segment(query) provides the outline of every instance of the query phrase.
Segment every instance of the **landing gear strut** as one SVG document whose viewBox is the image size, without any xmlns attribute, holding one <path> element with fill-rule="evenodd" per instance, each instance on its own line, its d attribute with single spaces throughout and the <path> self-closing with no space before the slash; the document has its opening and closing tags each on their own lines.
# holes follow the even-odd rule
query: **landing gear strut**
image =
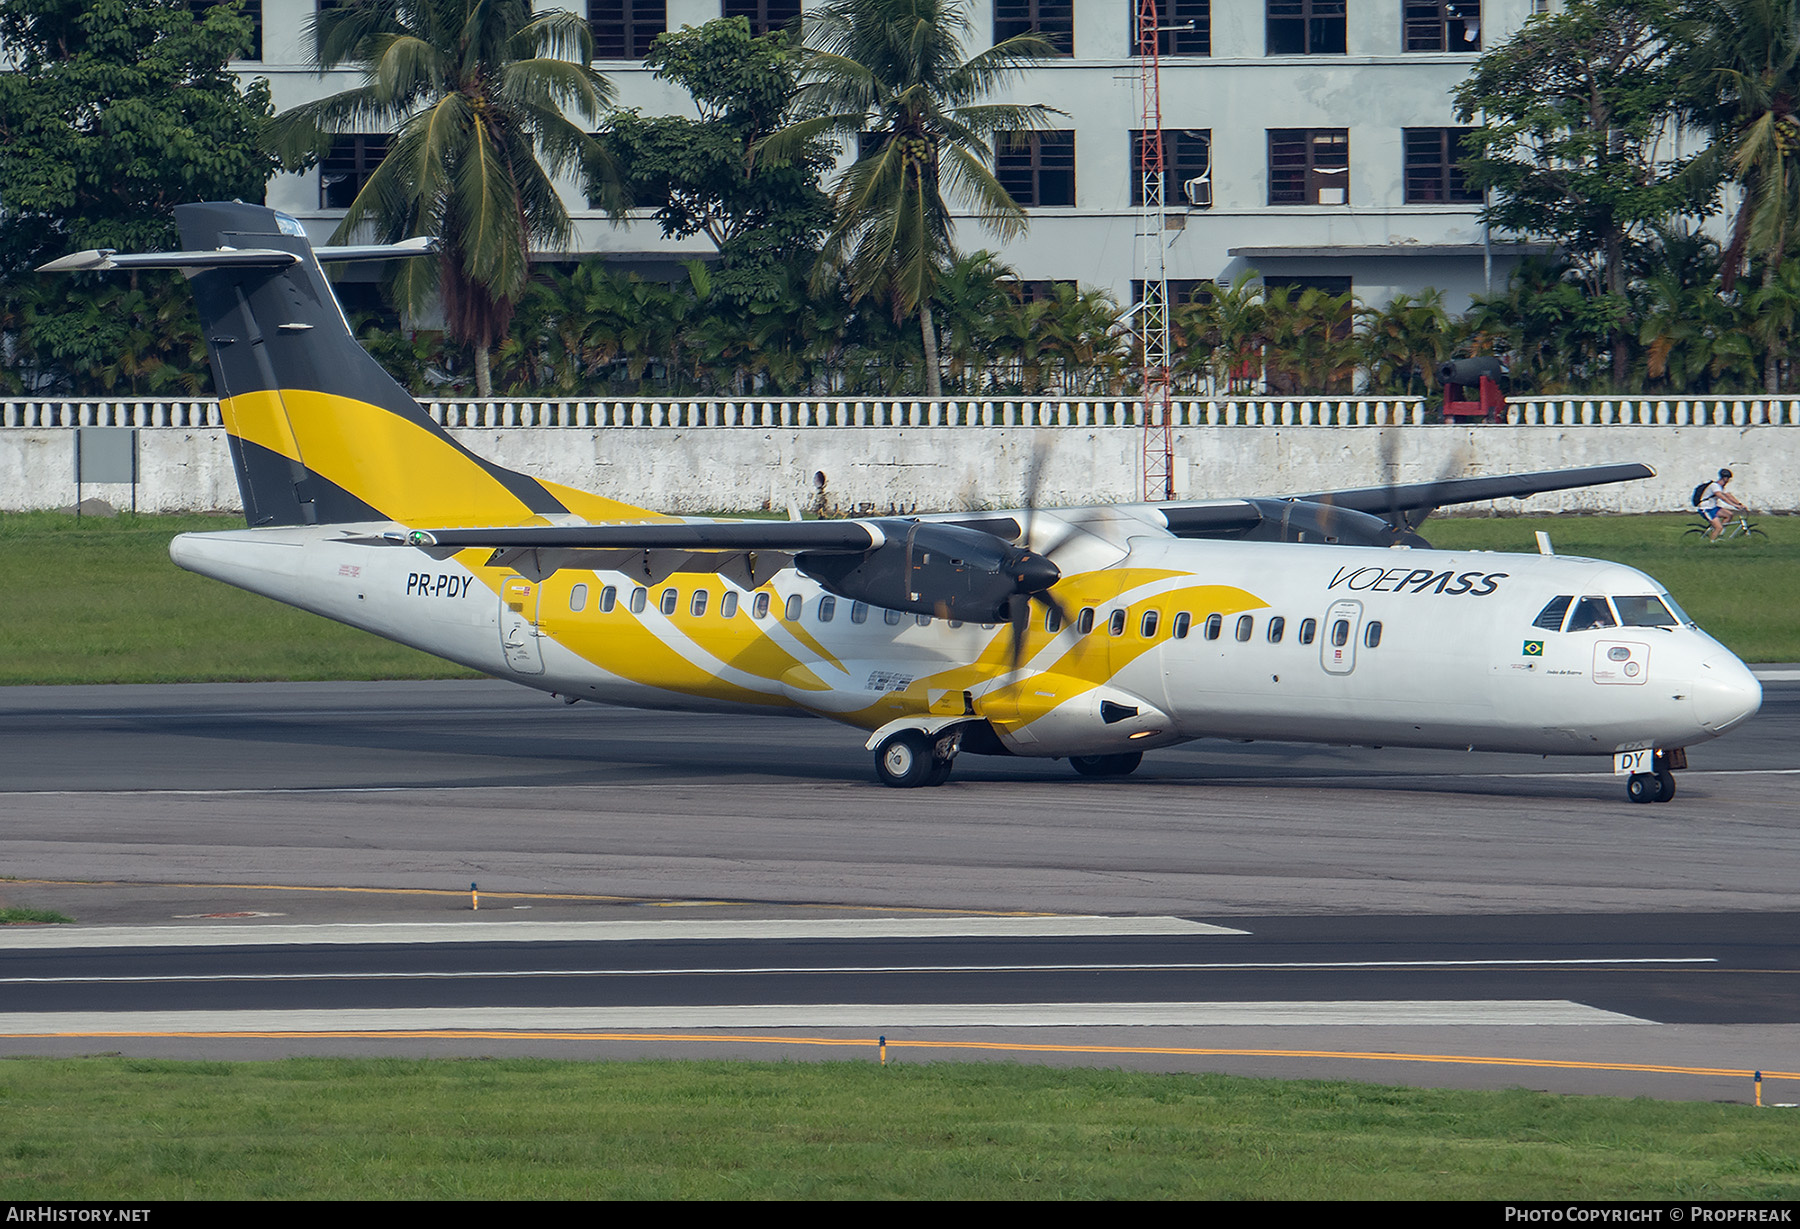
<svg viewBox="0 0 1800 1229">
<path fill-rule="evenodd" d="M 961 747 L 961 730 L 956 730 L 935 736 L 916 729 L 902 729 L 884 739 L 875 749 L 874 757 L 877 775 L 883 784 L 895 788 L 911 788 L 942 785 L 950 776 L 954 760 Z"/>
</svg>

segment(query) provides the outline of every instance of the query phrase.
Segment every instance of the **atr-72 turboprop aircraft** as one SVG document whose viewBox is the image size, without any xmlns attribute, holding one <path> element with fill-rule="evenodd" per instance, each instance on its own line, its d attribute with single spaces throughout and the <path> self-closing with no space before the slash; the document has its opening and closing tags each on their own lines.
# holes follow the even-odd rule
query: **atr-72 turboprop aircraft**
<svg viewBox="0 0 1800 1229">
<path fill-rule="evenodd" d="M 959 753 L 1068 758 L 1085 775 L 1129 774 L 1147 750 L 1208 737 L 1612 756 L 1634 802 L 1668 801 L 1688 746 L 1731 730 L 1760 707 L 1760 684 L 1734 655 L 1692 623 L 1655 580 L 1626 566 L 1569 557 L 1432 550 L 1414 531 L 1435 507 L 1650 476 L 1647 466 L 1627 465 L 1273 498 L 805 522 L 695 520 L 662 515 L 499 468 L 454 442 L 355 342 L 319 262 L 417 256 L 426 244 L 312 249 L 296 220 L 261 206 L 209 203 L 176 209 L 185 251 L 132 255 L 88 251 L 51 263 L 45 271 L 178 267 L 192 279 L 250 529 L 180 535 L 170 550 L 180 566 L 565 698 L 670 708 L 819 715 L 867 730 L 879 778 L 893 787 L 942 784 Z"/>
</svg>

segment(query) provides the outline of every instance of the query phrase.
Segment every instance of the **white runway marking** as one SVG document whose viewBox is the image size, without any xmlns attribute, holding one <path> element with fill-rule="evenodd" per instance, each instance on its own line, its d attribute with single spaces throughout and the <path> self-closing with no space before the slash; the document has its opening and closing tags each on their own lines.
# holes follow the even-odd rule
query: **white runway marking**
<svg viewBox="0 0 1800 1229">
<path fill-rule="evenodd" d="M 832 919 L 563 922 L 500 922 L 186 926 L 182 927 L 0 928 L 0 949 L 40 949 L 329 944 L 405 944 L 587 942 L 660 940 L 1087 937 L 1164 935 L 1231 936 L 1249 932 L 1173 917 L 1030 916 L 1026 917 L 881 917 Z"/>
<path fill-rule="evenodd" d="M 20 977 L 0 978 L 0 985 L 55 985 L 344 981 L 461 980 L 576 977 L 763 976 L 810 974 L 929 974 L 1048 972 L 1190 972 L 1400 970 L 1416 971 L 1515 968 L 1657 966 L 1717 964 L 1717 957 L 1522 959 L 1307 962 L 1173 962 L 1009 963 L 950 965 L 938 964 L 837 966 L 828 965 L 607 968 L 487 969 L 418 971 L 315 971 L 292 973 L 250 973 Z"/>
<path fill-rule="evenodd" d="M 1649 1025 L 1653 1022 L 1564 1000 L 1399 1001 L 957 1004 L 871 1006 L 858 1004 L 675 1006 L 666 1007 L 389 1009 L 328 1011 L 220 1011 L 19 1013 L 0 1017 L 0 1037 L 118 1033 L 213 1033 L 544 1030 L 567 1031 L 804 1028 L 879 1030 L 982 1027 L 1189 1027 L 1348 1026 L 1401 1027 Z"/>
</svg>

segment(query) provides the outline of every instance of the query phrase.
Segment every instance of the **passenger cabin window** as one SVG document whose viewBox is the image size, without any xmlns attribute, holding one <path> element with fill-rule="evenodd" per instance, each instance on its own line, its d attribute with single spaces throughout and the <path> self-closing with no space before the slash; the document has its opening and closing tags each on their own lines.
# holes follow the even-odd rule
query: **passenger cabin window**
<svg viewBox="0 0 1800 1229">
<path fill-rule="evenodd" d="M 1312 644 L 1316 638 L 1317 620 L 1310 618 L 1305 618 L 1301 623 L 1298 633 L 1298 640 L 1301 645 L 1308 646 Z"/>
<path fill-rule="evenodd" d="M 1533 622 L 1533 627 L 1543 630 L 1555 632 L 1561 629 L 1564 618 L 1573 599 L 1573 595 L 1560 595 L 1550 600 Z"/>
<path fill-rule="evenodd" d="M 834 618 L 836 602 L 835 597 L 827 595 L 821 597 L 818 603 L 816 614 L 817 621 L 821 623 L 828 623 Z"/>
<path fill-rule="evenodd" d="M 1338 620 L 1332 626 L 1332 643 L 1334 647 L 1343 647 L 1348 643 L 1350 626 L 1348 620 Z"/>
<path fill-rule="evenodd" d="M 1145 639 L 1154 639 L 1158 630 L 1159 620 L 1159 612 L 1152 610 L 1147 612 L 1142 616 L 1140 628 L 1141 636 Z"/>
<path fill-rule="evenodd" d="M 1109 618 L 1109 634 L 1115 637 L 1120 636 L 1124 633 L 1126 621 L 1126 612 L 1122 609 L 1114 610 Z"/>
<path fill-rule="evenodd" d="M 1676 626 L 1679 622 L 1658 597 L 1653 595 L 1614 596 L 1613 603 L 1623 626 Z"/>
<path fill-rule="evenodd" d="M 1044 630 L 1051 635 L 1059 632 L 1062 625 L 1062 621 L 1058 611 L 1054 607 L 1046 610 L 1044 622 Z"/>
<path fill-rule="evenodd" d="M 659 598 L 659 609 L 663 615 L 674 615 L 679 601 L 679 591 L 672 587 L 664 590 Z"/>
<path fill-rule="evenodd" d="M 1238 642 L 1247 642 L 1253 637 L 1254 619 L 1249 615 L 1243 615 L 1237 620 L 1235 635 Z"/>
<path fill-rule="evenodd" d="M 599 608 L 602 613 L 610 613 L 615 608 L 617 599 L 617 590 L 615 586 L 608 585 L 602 589 L 599 600 Z"/>
<path fill-rule="evenodd" d="M 1080 634 L 1085 635 L 1092 631 L 1095 619 L 1095 610 L 1091 607 L 1082 609 L 1078 618 L 1077 629 Z"/>
<path fill-rule="evenodd" d="M 699 617 L 704 615 L 707 609 L 709 600 L 709 592 L 704 589 L 697 589 L 693 595 L 690 606 L 690 614 L 694 617 Z"/>
<path fill-rule="evenodd" d="M 765 591 L 756 593 L 753 603 L 752 612 L 752 617 L 759 620 L 767 617 L 770 608 L 771 598 L 769 593 Z"/>
<path fill-rule="evenodd" d="M 1269 620 L 1267 631 L 1267 638 L 1270 644 L 1277 644 L 1281 642 L 1285 629 L 1285 617 L 1275 616 Z"/>
<path fill-rule="evenodd" d="M 584 609 L 587 598 L 588 588 L 586 584 L 576 584 L 571 588 L 570 603 L 571 611 L 578 612 Z"/>
<path fill-rule="evenodd" d="M 1378 621 L 1370 621 L 1365 628 L 1364 641 L 1365 647 L 1373 649 L 1379 646 L 1382 633 L 1382 623 Z"/>
<path fill-rule="evenodd" d="M 645 610 L 647 601 L 647 589 L 641 586 L 634 588 L 629 601 L 629 611 L 634 614 L 640 614 Z"/>
<path fill-rule="evenodd" d="M 788 596 L 784 605 L 784 619 L 789 622 L 796 622 L 800 619 L 802 603 L 800 596 L 796 594 Z"/>
<path fill-rule="evenodd" d="M 889 609 L 884 611 L 884 619 L 887 625 L 892 626 L 898 626 L 903 617 L 902 612 L 895 610 Z"/>
<path fill-rule="evenodd" d="M 922 614 L 915 615 L 916 624 L 921 627 L 929 627 L 933 619 L 930 615 Z"/>
<path fill-rule="evenodd" d="M 867 621 L 869 610 L 868 602 L 856 601 L 852 603 L 850 617 L 853 624 L 862 624 Z"/>
<path fill-rule="evenodd" d="M 1601 596 L 1583 596 L 1576 605 L 1565 630 L 1575 632 L 1601 628 L 1609 628 L 1617 625 L 1605 598 Z"/>
<path fill-rule="evenodd" d="M 1189 612 L 1182 611 L 1175 616 L 1172 627 L 1172 634 L 1174 639 L 1184 639 L 1188 636 L 1191 626 L 1191 616 Z"/>
<path fill-rule="evenodd" d="M 1210 642 L 1218 639 L 1222 630 L 1222 616 L 1216 613 L 1208 616 L 1204 626 L 1204 638 Z"/>
<path fill-rule="evenodd" d="M 727 591 L 722 597 L 720 609 L 720 617 L 726 619 L 734 618 L 739 606 L 739 598 L 737 593 L 733 591 Z"/>
</svg>

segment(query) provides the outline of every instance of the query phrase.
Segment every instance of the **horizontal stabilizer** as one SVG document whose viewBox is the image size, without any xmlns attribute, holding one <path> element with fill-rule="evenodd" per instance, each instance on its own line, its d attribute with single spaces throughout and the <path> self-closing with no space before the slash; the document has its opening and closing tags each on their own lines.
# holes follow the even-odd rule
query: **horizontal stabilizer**
<svg viewBox="0 0 1800 1229">
<path fill-rule="evenodd" d="M 208 251 L 181 251 L 134 254 L 121 254 L 111 249 L 92 249 L 68 255 L 40 266 L 37 272 L 54 273 L 150 269 L 283 268 L 299 263 L 301 257 L 294 253 L 271 249 L 220 248 Z M 427 255 L 435 250 L 436 239 L 421 237 L 393 244 L 361 245 L 314 248 L 314 253 L 320 261 L 338 263 L 374 261 Z"/>
<path fill-rule="evenodd" d="M 209 251 L 182 251 L 136 254 L 122 254 L 110 249 L 91 249 L 59 258 L 39 267 L 36 272 L 51 273 L 150 269 L 279 268 L 296 265 L 301 258 L 294 253 L 270 249 L 221 249 Z"/>
<path fill-rule="evenodd" d="M 756 550 L 861 553 L 883 544 L 890 537 L 873 521 L 745 521 L 668 524 L 607 524 L 568 526 L 414 530 L 404 536 L 407 544 L 423 548 L 574 549 L 725 551 Z"/>
</svg>

